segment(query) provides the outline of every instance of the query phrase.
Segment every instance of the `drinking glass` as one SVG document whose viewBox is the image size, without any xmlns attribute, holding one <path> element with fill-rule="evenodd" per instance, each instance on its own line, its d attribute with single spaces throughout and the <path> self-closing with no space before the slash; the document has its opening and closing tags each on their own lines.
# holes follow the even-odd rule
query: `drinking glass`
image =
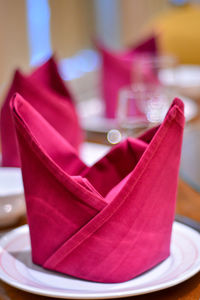
<svg viewBox="0 0 200 300">
<path fill-rule="evenodd" d="M 125 87 L 120 90 L 119 95 L 117 113 L 117 121 L 119 129 L 121 133 L 122 137 L 133 136 L 137 135 L 139 131 L 156 125 L 162 122 L 167 111 L 175 95 L 173 91 L 161 85 L 157 84 L 147 84 L 140 83 L 136 84 L 132 84 L 131 86 Z"/>
<path fill-rule="evenodd" d="M 167 73 L 169 79 L 170 77 L 170 79 L 172 83 L 175 79 L 176 73 L 175 74 L 175 69 L 178 65 L 178 61 L 176 57 L 172 55 L 158 55 L 144 54 L 140 54 L 135 56 L 135 57 L 132 61 L 131 82 L 134 84 L 142 84 L 140 83 L 147 84 L 151 83 L 154 84 L 163 84 L 163 73 Z"/>
<path fill-rule="evenodd" d="M 175 74 L 175 68 L 177 65 L 177 59 L 173 56 L 155 56 L 147 54 L 142 55 L 136 55 L 132 62 L 131 79 L 131 84 L 122 88 L 119 92 L 118 96 L 117 113 L 117 128 L 113 132 L 113 130 L 108 133 L 108 141 L 111 143 L 116 143 L 128 136 L 135 136 L 146 128 L 154 126 L 162 121 L 173 98 L 176 94 L 172 89 L 165 86 L 162 83 L 160 74 L 165 70 L 171 73 L 172 79 Z"/>
</svg>

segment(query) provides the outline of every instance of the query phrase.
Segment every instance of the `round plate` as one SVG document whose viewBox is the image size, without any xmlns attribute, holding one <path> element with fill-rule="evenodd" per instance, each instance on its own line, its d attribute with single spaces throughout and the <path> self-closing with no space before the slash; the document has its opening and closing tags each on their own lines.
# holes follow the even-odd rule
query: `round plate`
<svg viewBox="0 0 200 300">
<path fill-rule="evenodd" d="M 77 106 L 80 118 L 81 124 L 84 130 L 93 132 L 102 133 L 106 133 L 110 130 L 118 127 L 116 119 L 108 119 L 103 116 L 103 101 L 99 98 L 94 98 L 80 102 Z M 184 103 L 185 107 L 185 113 L 186 121 L 189 121 L 196 117 L 198 113 L 198 105 L 193 100 L 188 97 L 177 95 L 177 97 L 181 99 Z M 148 121 L 143 117 L 137 116 L 134 121 L 136 128 L 144 128 L 148 125 Z M 165 113 L 168 111 L 163 111 L 163 119 L 165 115 Z"/>
<path fill-rule="evenodd" d="M 17 222 L 20 216 L 21 216 L 26 213 L 25 212 L 25 206 L 24 197 L 23 184 L 21 170 L 20 168 L 12 168 L 0 167 L 0 227 L 4 227 L 7 226 L 12 225 Z"/>
<path fill-rule="evenodd" d="M 191 87 L 200 86 L 200 66 L 194 65 L 181 65 L 173 69 L 170 68 L 161 70 L 159 73 L 159 78 L 164 85 L 171 86 L 176 85 L 174 86 L 185 87 Z"/>
<path fill-rule="evenodd" d="M 173 226 L 173 230 L 171 248 L 171 253 L 170 257 L 156 267 L 132 280 L 123 283 L 115 284 L 107 284 L 91 282 L 78 279 L 54 272 L 48 271 L 32 263 L 31 257 L 29 235 L 28 226 L 26 225 L 12 231 L 4 236 L 0 241 L 0 278 L 7 283 L 22 290 L 41 295 L 60 298 L 83 299 L 91 299 L 114 298 L 124 297 L 138 295 L 152 292 L 167 288 L 175 285 L 186 280 L 195 274 L 200 270 L 200 234 L 194 230 L 184 225 L 175 222 Z"/>
</svg>

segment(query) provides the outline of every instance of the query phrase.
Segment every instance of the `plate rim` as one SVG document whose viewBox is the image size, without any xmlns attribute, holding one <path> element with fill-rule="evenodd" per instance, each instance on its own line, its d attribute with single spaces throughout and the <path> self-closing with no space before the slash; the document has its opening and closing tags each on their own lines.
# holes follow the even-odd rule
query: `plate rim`
<svg viewBox="0 0 200 300">
<path fill-rule="evenodd" d="M 177 78 L 177 74 L 186 72 L 188 73 L 188 69 L 190 73 L 195 71 L 196 72 L 200 73 L 200 66 L 196 64 L 192 65 L 194 64 L 181 64 L 179 65 L 174 69 L 175 75 Z M 171 84 L 169 80 L 164 83 L 168 86 L 172 85 Z M 184 84 L 179 82 L 178 87 L 179 85 L 182 89 L 184 86 Z M 190 86 L 193 87 L 197 87 L 200 85 L 198 84 L 194 84 Z M 172 68 L 168 68 L 166 69 L 172 70 Z M 186 88 L 191 87 L 189 86 L 187 86 Z M 177 84 L 176 85 L 177 87 Z"/>
<path fill-rule="evenodd" d="M 107 299 L 127 297 L 135 296 L 139 295 L 143 295 L 169 288 L 179 284 L 192 277 L 200 271 L 200 261 L 197 266 L 193 267 L 193 270 L 188 273 L 188 271 L 184 272 L 182 276 L 177 279 L 173 279 L 167 282 L 161 283 L 151 287 L 141 288 L 134 292 L 134 290 L 119 291 L 112 290 L 108 292 L 104 292 L 100 291 L 90 293 L 86 292 L 81 294 L 72 293 L 59 291 L 53 290 L 43 289 L 24 284 L 14 280 L 2 271 L 1 264 L 0 267 L 0 279 L 4 282 L 11 286 L 21 290 L 27 292 L 38 295 L 49 297 L 55 297 L 65 299 Z M 29 231 L 28 224 L 19 227 L 12 230 L 1 237 L 0 242 L 0 259 L 3 252 L 6 251 L 2 245 L 3 244 L 10 241 L 17 235 L 27 234 Z M 194 229 L 184 224 L 175 221 L 173 225 L 174 225 L 175 230 L 178 230 L 178 227 L 185 230 L 189 230 L 198 235 L 200 240 L 200 233 Z"/>
<path fill-rule="evenodd" d="M 82 116 L 81 113 L 81 109 L 79 109 L 80 120 L 81 126 L 82 126 L 84 130 L 99 133 L 106 133 L 112 129 L 118 129 L 117 123 L 115 118 L 108 118 L 103 115 L 103 112 L 99 112 L 96 114 L 92 114 L 88 116 Z M 174 98 L 181 98 L 185 105 L 190 105 L 191 110 L 186 116 L 186 122 L 189 122 L 196 118 L 197 115 L 199 110 L 198 106 L 194 99 L 190 97 L 178 93 Z M 138 125 L 147 125 L 150 123 L 142 117 L 137 116 L 139 117 L 135 117 L 135 124 Z M 100 101 L 104 101 L 100 98 L 102 97 L 92 97 L 84 101 L 87 101 L 85 102 Z M 104 125 L 99 127 L 98 128 L 98 123 L 95 127 L 95 123 L 91 125 L 91 119 L 93 123 L 95 119 L 96 120 L 99 120 L 97 121 Z"/>
</svg>

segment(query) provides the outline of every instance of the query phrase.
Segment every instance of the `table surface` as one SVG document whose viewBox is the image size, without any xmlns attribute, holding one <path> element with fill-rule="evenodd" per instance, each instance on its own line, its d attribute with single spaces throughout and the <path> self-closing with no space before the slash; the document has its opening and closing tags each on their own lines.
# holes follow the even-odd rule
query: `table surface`
<svg viewBox="0 0 200 300">
<path fill-rule="evenodd" d="M 131 297 L 129 298 L 134 298 L 134 300 L 166 300 L 164 299 L 173 300 L 200 300 L 200 272 L 194 276 L 186 281 L 173 287 L 160 291 L 144 295 Z M 200 194 L 194 189 L 181 179 L 180 178 L 178 187 L 177 204 L 176 211 L 178 214 L 186 216 L 200 222 Z M 8 285 L 0 280 L 0 300 L 38 300 L 52 299 L 52 298 L 40 296 L 28 293 L 14 288 Z M 105 142 L 105 137 L 97 137 L 91 134 L 87 140 L 99 142 Z M 17 226 L 27 223 L 25 217 L 22 217 Z M 200 118 L 199 116 L 198 122 Z"/>
</svg>

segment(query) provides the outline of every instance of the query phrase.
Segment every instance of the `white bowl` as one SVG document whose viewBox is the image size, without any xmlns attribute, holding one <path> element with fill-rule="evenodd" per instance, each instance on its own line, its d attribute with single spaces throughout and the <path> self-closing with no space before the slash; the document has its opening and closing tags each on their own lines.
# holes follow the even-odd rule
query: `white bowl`
<svg viewBox="0 0 200 300">
<path fill-rule="evenodd" d="M 22 216 L 25 212 L 25 207 L 24 194 L 22 177 L 20 168 L 7 168 L 1 167 L 0 170 L 0 226 L 7 226 L 15 224 L 21 215 Z"/>
</svg>

